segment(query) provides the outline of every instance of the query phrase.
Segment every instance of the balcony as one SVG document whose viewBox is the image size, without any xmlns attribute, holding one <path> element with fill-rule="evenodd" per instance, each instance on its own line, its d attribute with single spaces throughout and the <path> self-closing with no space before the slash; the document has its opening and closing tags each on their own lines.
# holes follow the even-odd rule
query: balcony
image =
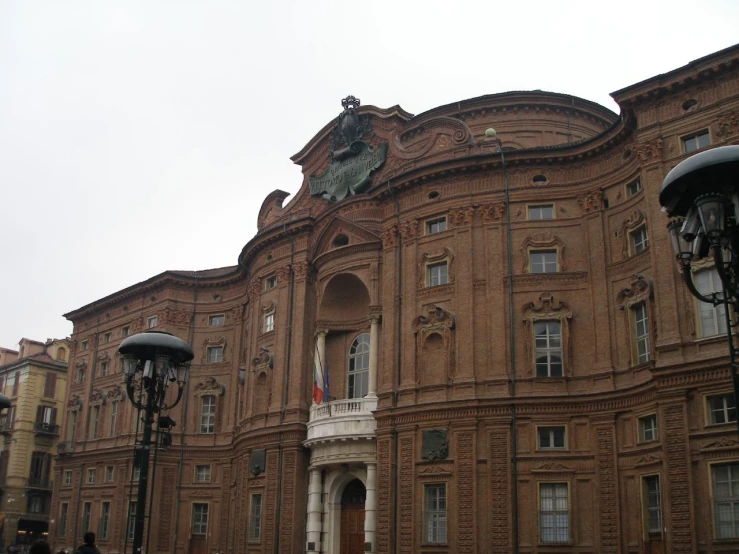
<svg viewBox="0 0 739 554">
<path fill-rule="evenodd" d="M 60 426 L 56 424 L 48 423 L 38 421 L 34 423 L 34 431 L 35 435 L 58 436 Z"/>
<path fill-rule="evenodd" d="M 75 441 L 65 441 L 57 443 L 57 452 L 59 456 L 63 456 L 72 454 L 74 450 Z"/>
<path fill-rule="evenodd" d="M 332 401 L 328 403 L 312 406 L 310 410 L 310 420 L 307 426 L 307 438 L 304 444 L 309 447 L 314 444 L 323 442 L 336 441 L 357 440 L 362 439 L 375 440 L 376 422 L 372 413 L 377 407 L 377 397 L 359 399 L 346 399 Z"/>
<path fill-rule="evenodd" d="M 41 490 L 43 491 L 47 490 L 51 490 L 53 487 L 53 482 L 47 477 L 29 477 L 25 489 Z"/>
</svg>

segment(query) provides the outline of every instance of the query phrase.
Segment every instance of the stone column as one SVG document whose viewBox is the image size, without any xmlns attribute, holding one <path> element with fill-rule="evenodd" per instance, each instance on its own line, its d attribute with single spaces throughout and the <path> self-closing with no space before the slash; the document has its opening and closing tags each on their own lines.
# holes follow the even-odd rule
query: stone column
<svg viewBox="0 0 739 554">
<path fill-rule="evenodd" d="M 316 553 L 321 552 L 322 514 L 322 504 L 321 500 L 322 492 L 322 478 L 320 469 L 313 467 L 310 470 L 308 498 L 307 529 L 307 538 L 306 551 Z"/>
<path fill-rule="evenodd" d="M 315 355 L 314 353 L 316 367 L 323 373 L 325 371 L 327 366 L 326 361 L 326 338 L 328 331 L 324 329 L 320 329 L 316 331 L 316 344 Z M 325 376 L 324 378 L 324 383 L 321 383 L 322 389 L 325 385 Z"/>
<path fill-rule="evenodd" d="M 379 316 L 371 316 L 370 319 L 371 323 L 370 338 L 369 365 L 368 388 L 368 392 L 367 397 L 376 398 L 377 384 L 378 362 L 379 340 Z"/>
<path fill-rule="evenodd" d="M 376 487 L 377 467 L 377 463 L 367 463 L 366 468 L 367 472 L 366 489 L 364 533 L 365 537 L 365 553 L 375 554 L 376 550 Z M 366 548 L 369 543 L 369 549 Z"/>
</svg>

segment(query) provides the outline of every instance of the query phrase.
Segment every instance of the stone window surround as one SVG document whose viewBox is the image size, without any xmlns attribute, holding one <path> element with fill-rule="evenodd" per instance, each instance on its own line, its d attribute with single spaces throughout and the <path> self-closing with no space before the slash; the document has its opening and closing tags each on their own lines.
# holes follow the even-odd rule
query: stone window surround
<svg viewBox="0 0 739 554">
<path fill-rule="evenodd" d="M 544 424 L 540 425 L 535 425 L 536 437 L 536 443 L 537 451 L 565 451 L 569 450 L 568 445 L 568 430 L 566 424 Z M 541 446 L 541 432 L 545 430 L 550 430 L 550 437 L 551 435 L 551 430 L 555 430 L 561 429 L 563 433 L 563 446 Z"/>
<path fill-rule="evenodd" d="M 527 237 L 523 242 L 520 248 L 523 255 L 522 273 L 531 273 L 530 266 L 531 251 L 554 250 L 556 253 L 556 258 L 557 262 L 556 273 L 565 272 L 567 269 L 564 256 L 565 246 L 564 242 L 557 236 L 551 233 L 543 232 L 545 233 L 536 233 Z"/>
<path fill-rule="evenodd" d="M 526 355 L 526 375 L 535 379 L 559 379 L 571 377 L 571 370 L 572 348 L 569 323 L 573 315 L 572 309 L 566 302 L 556 301 L 551 293 L 545 292 L 539 296 L 538 303 L 530 302 L 523 305 L 521 309 L 523 322 L 527 329 L 527 338 L 524 342 Z M 535 364 L 535 345 L 534 322 L 556 321 L 560 323 L 562 358 L 562 377 L 536 377 Z"/>
<path fill-rule="evenodd" d="M 429 282 L 429 267 L 445 263 L 447 264 L 447 282 L 443 285 L 436 286 L 445 286 L 455 283 L 455 273 L 454 254 L 449 248 L 445 247 L 443 249 L 435 253 L 424 252 L 420 258 L 418 266 L 423 271 L 419 271 L 417 285 L 417 289 L 432 288 Z"/>
<path fill-rule="evenodd" d="M 624 312 L 629 340 L 631 366 L 640 365 L 636 340 L 636 333 L 634 313 L 634 308 L 641 304 L 645 306 L 648 324 L 648 360 L 641 363 L 653 363 L 655 358 L 654 343 L 656 324 L 653 301 L 653 281 L 640 274 L 635 274 L 629 287 L 623 289 L 617 294 L 616 302 L 620 310 Z"/>
</svg>

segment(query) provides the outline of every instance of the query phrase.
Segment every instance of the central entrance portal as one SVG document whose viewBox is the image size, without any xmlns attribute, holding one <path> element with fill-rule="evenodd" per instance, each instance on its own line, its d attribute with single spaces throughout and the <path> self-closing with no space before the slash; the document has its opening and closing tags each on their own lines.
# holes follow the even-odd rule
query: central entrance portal
<svg viewBox="0 0 739 554">
<path fill-rule="evenodd" d="M 341 502 L 340 554 L 363 554 L 364 548 L 364 529 L 366 488 L 358 478 L 347 484 L 342 495 Z"/>
</svg>

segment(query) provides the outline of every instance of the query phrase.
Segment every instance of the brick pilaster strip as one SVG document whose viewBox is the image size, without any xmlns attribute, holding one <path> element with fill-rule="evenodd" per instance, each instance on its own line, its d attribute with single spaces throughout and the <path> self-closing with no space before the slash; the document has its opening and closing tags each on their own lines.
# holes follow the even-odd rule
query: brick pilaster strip
<svg viewBox="0 0 739 554">
<path fill-rule="evenodd" d="M 503 429 L 490 432 L 489 437 L 490 452 L 488 477 L 491 487 L 491 524 L 490 538 L 493 553 L 507 552 L 510 544 L 509 532 L 511 523 L 510 512 L 510 500 L 509 483 L 510 479 L 509 462 L 509 442 L 508 433 Z"/>
<path fill-rule="evenodd" d="M 614 447 L 615 441 L 613 424 L 598 426 L 596 430 L 598 479 L 600 491 L 600 541 L 602 554 L 617 554 L 619 541 L 618 532 L 618 505 Z"/>
<path fill-rule="evenodd" d="M 665 425 L 665 436 L 667 456 L 668 488 L 667 492 L 669 500 L 671 521 L 671 551 L 676 554 L 684 552 L 693 553 L 693 538 L 692 534 L 693 524 L 690 507 L 689 461 L 690 457 L 686 443 L 686 423 L 682 405 L 671 405 L 664 410 Z"/>
</svg>

